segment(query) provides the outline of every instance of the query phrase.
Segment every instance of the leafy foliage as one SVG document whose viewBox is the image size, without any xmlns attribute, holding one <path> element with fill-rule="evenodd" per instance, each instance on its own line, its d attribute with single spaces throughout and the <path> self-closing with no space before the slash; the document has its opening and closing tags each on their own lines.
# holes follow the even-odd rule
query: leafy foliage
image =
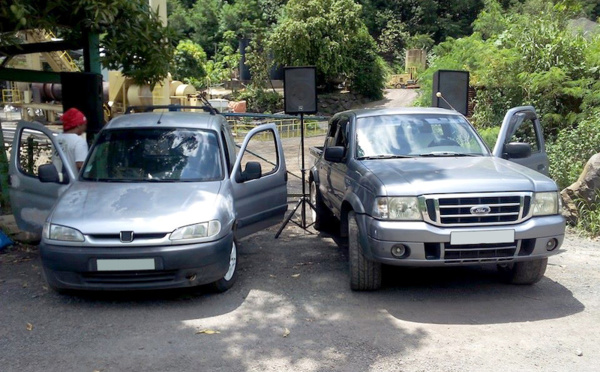
<svg viewBox="0 0 600 372">
<path fill-rule="evenodd" d="M 530 0 L 516 6 L 519 12 L 513 10 L 505 11 L 496 0 L 487 0 L 484 9 L 475 23 L 475 33 L 468 37 L 441 43 L 433 49 L 434 57 L 425 76 L 431 76 L 438 68 L 468 70 L 471 74 L 471 84 L 477 88 L 476 106 L 473 119 L 479 127 L 498 126 L 506 110 L 514 106 L 527 104 L 535 106 L 542 119 L 546 136 L 552 138 L 561 130 L 570 127 L 587 116 L 586 107 L 592 107 L 598 100 L 598 95 L 592 88 L 597 87 L 598 77 L 598 58 L 594 51 L 598 51 L 598 39 L 588 40 L 568 29 L 566 22 L 580 7 L 560 0 L 556 5 L 543 0 Z M 426 86 L 427 91 L 422 97 L 420 104 L 429 104 L 430 86 Z"/>
<path fill-rule="evenodd" d="M 376 54 L 376 45 L 360 18 L 361 7 L 350 0 L 290 0 L 286 6 L 284 15 L 270 36 L 268 44 L 274 55 L 275 61 L 282 65 L 293 66 L 316 65 L 318 84 L 329 90 L 337 85 L 343 78 L 348 78 L 356 92 L 380 96 L 382 91 L 374 92 L 384 86 L 374 88 L 368 87 L 355 79 L 370 79 L 377 85 L 382 73 Z M 366 63 L 377 63 L 373 68 Z M 371 74 L 367 78 L 363 73 Z"/>
<path fill-rule="evenodd" d="M 48 2 L 41 2 L 33 0 L 13 0 L 10 7 L 0 6 L 0 44 L 15 43 L 14 33 L 22 30 L 36 28 L 47 29 L 62 35 L 69 40 L 82 40 L 88 32 L 101 34 L 100 45 L 105 52 L 101 63 L 106 67 L 112 69 L 120 69 L 124 75 L 129 77 L 139 84 L 154 84 L 167 76 L 170 61 L 174 51 L 174 46 L 171 40 L 175 34 L 171 28 L 163 26 L 156 13 L 150 10 L 146 0 L 59 0 Z"/>
<path fill-rule="evenodd" d="M 558 184 L 561 189 L 570 185 L 577 180 L 589 158 L 600 151 L 600 110 L 596 109 L 588 118 L 580 122 L 578 126 L 574 128 L 567 128 L 562 130 L 554 141 L 547 146 L 547 150 L 550 162 L 550 175 Z"/>
<path fill-rule="evenodd" d="M 204 67 L 207 61 L 207 56 L 201 46 L 190 40 L 180 41 L 176 49 L 172 63 L 171 71 L 173 79 L 182 81 L 188 84 L 192 84 L 198 89 L 203 87 L 203 81 L 206 74 Z"/>
</svg>

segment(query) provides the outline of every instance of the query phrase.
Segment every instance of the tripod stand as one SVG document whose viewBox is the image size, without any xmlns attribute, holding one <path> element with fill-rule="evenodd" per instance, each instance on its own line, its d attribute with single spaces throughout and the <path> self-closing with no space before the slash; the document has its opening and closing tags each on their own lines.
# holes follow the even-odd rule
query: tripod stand
<svg viewBox="0 0 600 372">
<path fill-rule="evenodd" d="M 301 144 L 301 162 L 302 184 L 302 195 L 295 206 L 290 213 L 284 220 L 275 236 L 276 240 L 277 239 L 285 227 L 290 221 L 306 231 L 314 222 L 307 225 L 306 216 L 306 205 L 307 205 L 314 210 L 314 207 L 311 202 L 309 197 L 306 192 L 306 171 L 305 167 L 304 128 L 304 114 L 300 112 Z M 296 212 L 301 206 L 301 213 L 300 224 L 296 221 L 292 220 L 292 218 Z"/>
</svg>

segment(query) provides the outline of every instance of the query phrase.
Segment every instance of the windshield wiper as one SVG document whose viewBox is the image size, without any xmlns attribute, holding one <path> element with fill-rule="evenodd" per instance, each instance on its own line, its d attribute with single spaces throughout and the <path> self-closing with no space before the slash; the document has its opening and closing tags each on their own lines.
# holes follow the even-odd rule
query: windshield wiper
<svg viewBox="0 0 600 372">
<path fill-rule="evenodd" d="M 411 158 L 414 156 L 404 155 L 403 155 L 381 154 L 383 155 L 377 155 L 358 157 L 357 160 L 365 160 L 382 159 L 386 159 L 405 158 Z"/>
<path fill-rule="evenodd" d="M 478 154 L 467 153 L 447 152 L 440 151 L 438 152 L 433 152 L 421 154 L 418 155 L 421 157 L 475 157 L 480 155 Z"/>
</svg>

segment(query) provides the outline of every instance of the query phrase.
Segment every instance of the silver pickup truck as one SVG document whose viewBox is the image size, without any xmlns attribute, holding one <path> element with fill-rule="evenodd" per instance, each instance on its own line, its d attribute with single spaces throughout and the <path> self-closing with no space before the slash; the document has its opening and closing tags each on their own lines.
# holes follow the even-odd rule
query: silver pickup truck
<svg viewBox="0 0 600 372">
<path fill-rule="evenodd" d="M 381 287 L 382 264 L 401 266 L 434 266 L 496 264 L 503 280 L 516 284 L 534 284 L 545 274 L 548 256 L 557 253 L 564 238 L 565 222 L 560 213 L 560 199 L 556 183 L 546 176 L 548 165 L 540 123 L 533 107 L 517 107 L 508 112 L 503 122 L 495 148 L 491 152 L 465 117 L 455 111 L 433 108 L 377 109 L 348 111 L 337 114 L 331 119 L 323 148 L 310 148 L 311 155 L 316 158 L 309 177 L 314 227 L 319 230 L 338 220 L 341 236 L 348 238 L 351 289 L 356 290 L 375 290 Z"/>
</svg>

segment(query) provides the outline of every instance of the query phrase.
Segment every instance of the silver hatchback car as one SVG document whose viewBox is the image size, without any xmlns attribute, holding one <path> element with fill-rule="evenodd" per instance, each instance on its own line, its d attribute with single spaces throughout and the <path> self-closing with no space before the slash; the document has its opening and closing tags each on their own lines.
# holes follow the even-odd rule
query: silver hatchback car
<svg viewBox="0 0 600 372">
<path fill-rule="evenodd" d="M 67 163 L 53 132 L 38 123 L 20 122 L 15 133 L 10 164 L 10 193 L 13 213 L 20 228 L 41 235 L 40 251 L 46 280 L 52 289 L 115 290 L 174 288 L 210 284 L 218 291 L 225 291 L 233 285 L 237 271 L 237 239 L 281 221 L 287 208 L 287 181 L 283 150 L 276 127 L 271 123 L 250 130 L 238 152 L 231 131 L 224 117 L 215 114 L 180 112 L 125 114 L 109 122 L 98 135 L 79 174 Z"/>
</svg>

